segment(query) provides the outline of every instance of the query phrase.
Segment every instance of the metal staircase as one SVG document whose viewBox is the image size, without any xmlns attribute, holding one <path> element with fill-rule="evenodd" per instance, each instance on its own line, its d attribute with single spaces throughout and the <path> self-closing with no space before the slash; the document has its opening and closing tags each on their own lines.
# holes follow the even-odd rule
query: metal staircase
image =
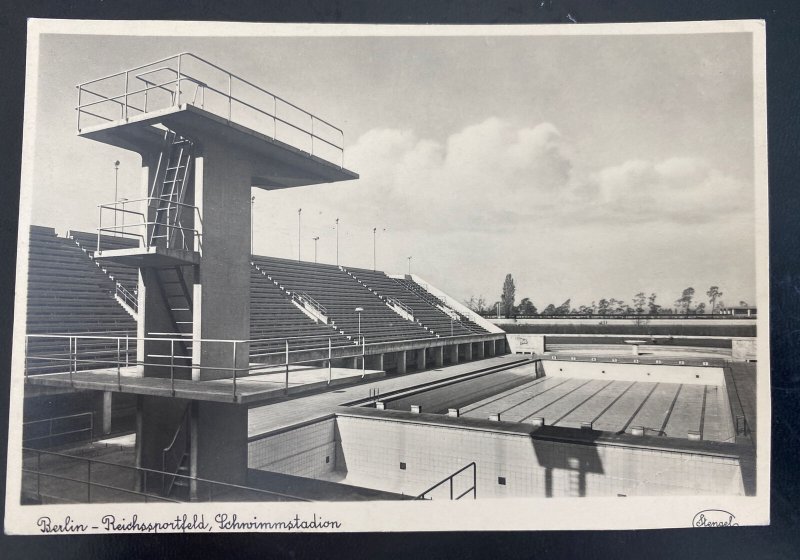
<svg viewBox="0 0 800 560">
<path fill-rule="evenodd" d="M 181 266 L 153 269 L 157 279 L 159 290 L 167 308 L 176 334 L 184 336 L 188 339 L 183 348 L 188 352 L 192 351 L 189 342 L 193 333 L 193 327 L 192 294 Z"/>
<path fill-rule="evenodd" d="M 192 176 L 193 159 L 192 154 L 192 142 L 167 129 L 164 135 L 164 146 L 160 154 L 157 169 L 150 193 L 150 205 L 154 215 L 152 219 L 153 223 L 149 233 L 149 246 L 162 244 L 169 248 L 192 250 L 193 236 L 184 233 L 192 228 L 183 227 L 181 220 L 183 208 L 187 206 L 184 201 Z"/>
</svg>

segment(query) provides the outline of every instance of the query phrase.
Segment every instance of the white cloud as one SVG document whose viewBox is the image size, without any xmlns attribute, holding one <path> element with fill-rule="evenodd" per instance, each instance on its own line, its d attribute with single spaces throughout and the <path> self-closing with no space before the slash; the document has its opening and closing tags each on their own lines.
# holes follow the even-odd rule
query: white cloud
<svg viewBox="0 0 800 560">
<path fill-rule="evenodd" d="M 597 170 L 584 171 L 579 156 L 553 124 L 545 122 L 531 128 L 520 128 L 498 118 L 489 118 L 451 135 L 443 142 L 417 137 L 412 130 L 375 129 L 366 133 L 347 151 L 349 164 L 361 174 L 358 205 L 362 212 L 378 206 L 388 207 L 404 219 L 395 221 L 394 228 L 445 230 L 510 228 L 529 220 L 557 223 L 564 227 L 585 222 L 632 223 L 655 222 L 695 223 L 711 222 L 732 213 L 749 210 L 752 197 L 745 184 L 712 167 L 704 159 L 687 157 L 650 161 L 634 159 Z"/>
</svg>

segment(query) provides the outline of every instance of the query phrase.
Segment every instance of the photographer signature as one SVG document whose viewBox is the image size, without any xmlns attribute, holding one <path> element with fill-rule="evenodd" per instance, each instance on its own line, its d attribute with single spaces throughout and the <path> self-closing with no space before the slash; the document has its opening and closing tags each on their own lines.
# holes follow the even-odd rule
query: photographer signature
<svg viewBox="0 0 800 560">
<path fill-rule="evenodd" d="M 692 523 L 692 527 L 722 527 L 739 526 L 734 515 L 728 511 L 715 509 L 708 509 L 697 513 L 693 518 Z"/>
</svg>

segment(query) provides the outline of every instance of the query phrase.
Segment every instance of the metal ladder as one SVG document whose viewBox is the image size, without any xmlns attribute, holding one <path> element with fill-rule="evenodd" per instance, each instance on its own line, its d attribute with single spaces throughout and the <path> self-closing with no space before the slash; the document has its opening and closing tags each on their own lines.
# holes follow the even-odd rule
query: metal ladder
<svg viewBox="0 0 800 560">
<path fill-rule="evenodd" d="M 191 179 L 192 165 L 192 142 L 177 135 L 174 131 L 165 130 L 164 145 L 160 154 L 155 178 L 150 193 L 151 203 L 155 208 L 154 223 L 150 233 L 149 244 L 163 243 L 168 247 L 176 247 L 176 238 L 182 240 L 177 246 L 182 249 L 189 249 L 190 245 L 187 241 L 180 220 L 188 183 Z"/>
</svg>

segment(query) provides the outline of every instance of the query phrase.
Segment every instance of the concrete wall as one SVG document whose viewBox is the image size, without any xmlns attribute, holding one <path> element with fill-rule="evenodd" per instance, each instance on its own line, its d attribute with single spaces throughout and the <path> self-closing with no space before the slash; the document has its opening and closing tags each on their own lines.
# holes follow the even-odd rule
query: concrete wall
<svg viewBox="0 0 800 560">
<path fill-rule="evenodd" d="M 248 468 L 312 478 L 318 478 L 333 471 L 337 465 L 336 422 L 334 418 L 306 425 L 295 429 L 273 432 L 273 434 L 249 443 L 248 448 Z"/>
<path fill-rule="evenodd" d="M 734 338 L 732 341 L 732 359 L 735 361 L 755 361 L 757 358 L 757 339 L 753 338 Z"/>
<path fill-rule="evenodd" d="M 387 420 L 340 416 L 337 420 L 348 478 L 373 482 L 375 488 L 387 488 L 413 495 L 421 492 L 472 461 L 477 463 L 477 498 L 524 497 L 627 496 L 744 494 L 738 459 L 681 451 L 655 450 L 600 443 L 582 444 L 536 440 L 526 434 L 490 433 L 481 430 Z M 463 473 L 454 482 L 456 495 L 465 490 L 472 484 L 471 473 Z M 433 498 L 447 498 L 448 488 L 444 486 Z M 499 476 L 505 479 L 505 485 L 499 483 Z"/>
<path fill-rule="evenodd" d="M 541 361 L 546 376 L 554 377 L 563 377 L 589 379 L 604 379 L 613 380 L 693 384 L 725 386 L 724 377 L 722 369 L 717 367 L 660 365 L 597 362 L 580 362 L 561 359 L 557 360 L 543 359 Z"/>
<path fill-rule="evenodd" d="M 738 325 L 743 326 L 756 326 L 756 318 L 744 319 L 690 319 L 668 318 L 624 319 L 607 316 L 597 316 L 593 318 L 575 318 L 567 317 L 563 318 L 545 317 L 533 319 L 491 318 L 486 320 L 495 325 L 506 325 L 510 324 L 521 325 L 597 325 L 601 324 L 616 325 L 635 325 L 639 324 L 656 325 L 684 325 L 707 326 L 711 325 L 724 326 Z"/>
<path fill-rule="evenodd" d="M 527 334 L 509 334 L 506 336 L 511 353 L 528 353 L 543 354 L 545 351 L 545 335 Z"/>
</svg>

